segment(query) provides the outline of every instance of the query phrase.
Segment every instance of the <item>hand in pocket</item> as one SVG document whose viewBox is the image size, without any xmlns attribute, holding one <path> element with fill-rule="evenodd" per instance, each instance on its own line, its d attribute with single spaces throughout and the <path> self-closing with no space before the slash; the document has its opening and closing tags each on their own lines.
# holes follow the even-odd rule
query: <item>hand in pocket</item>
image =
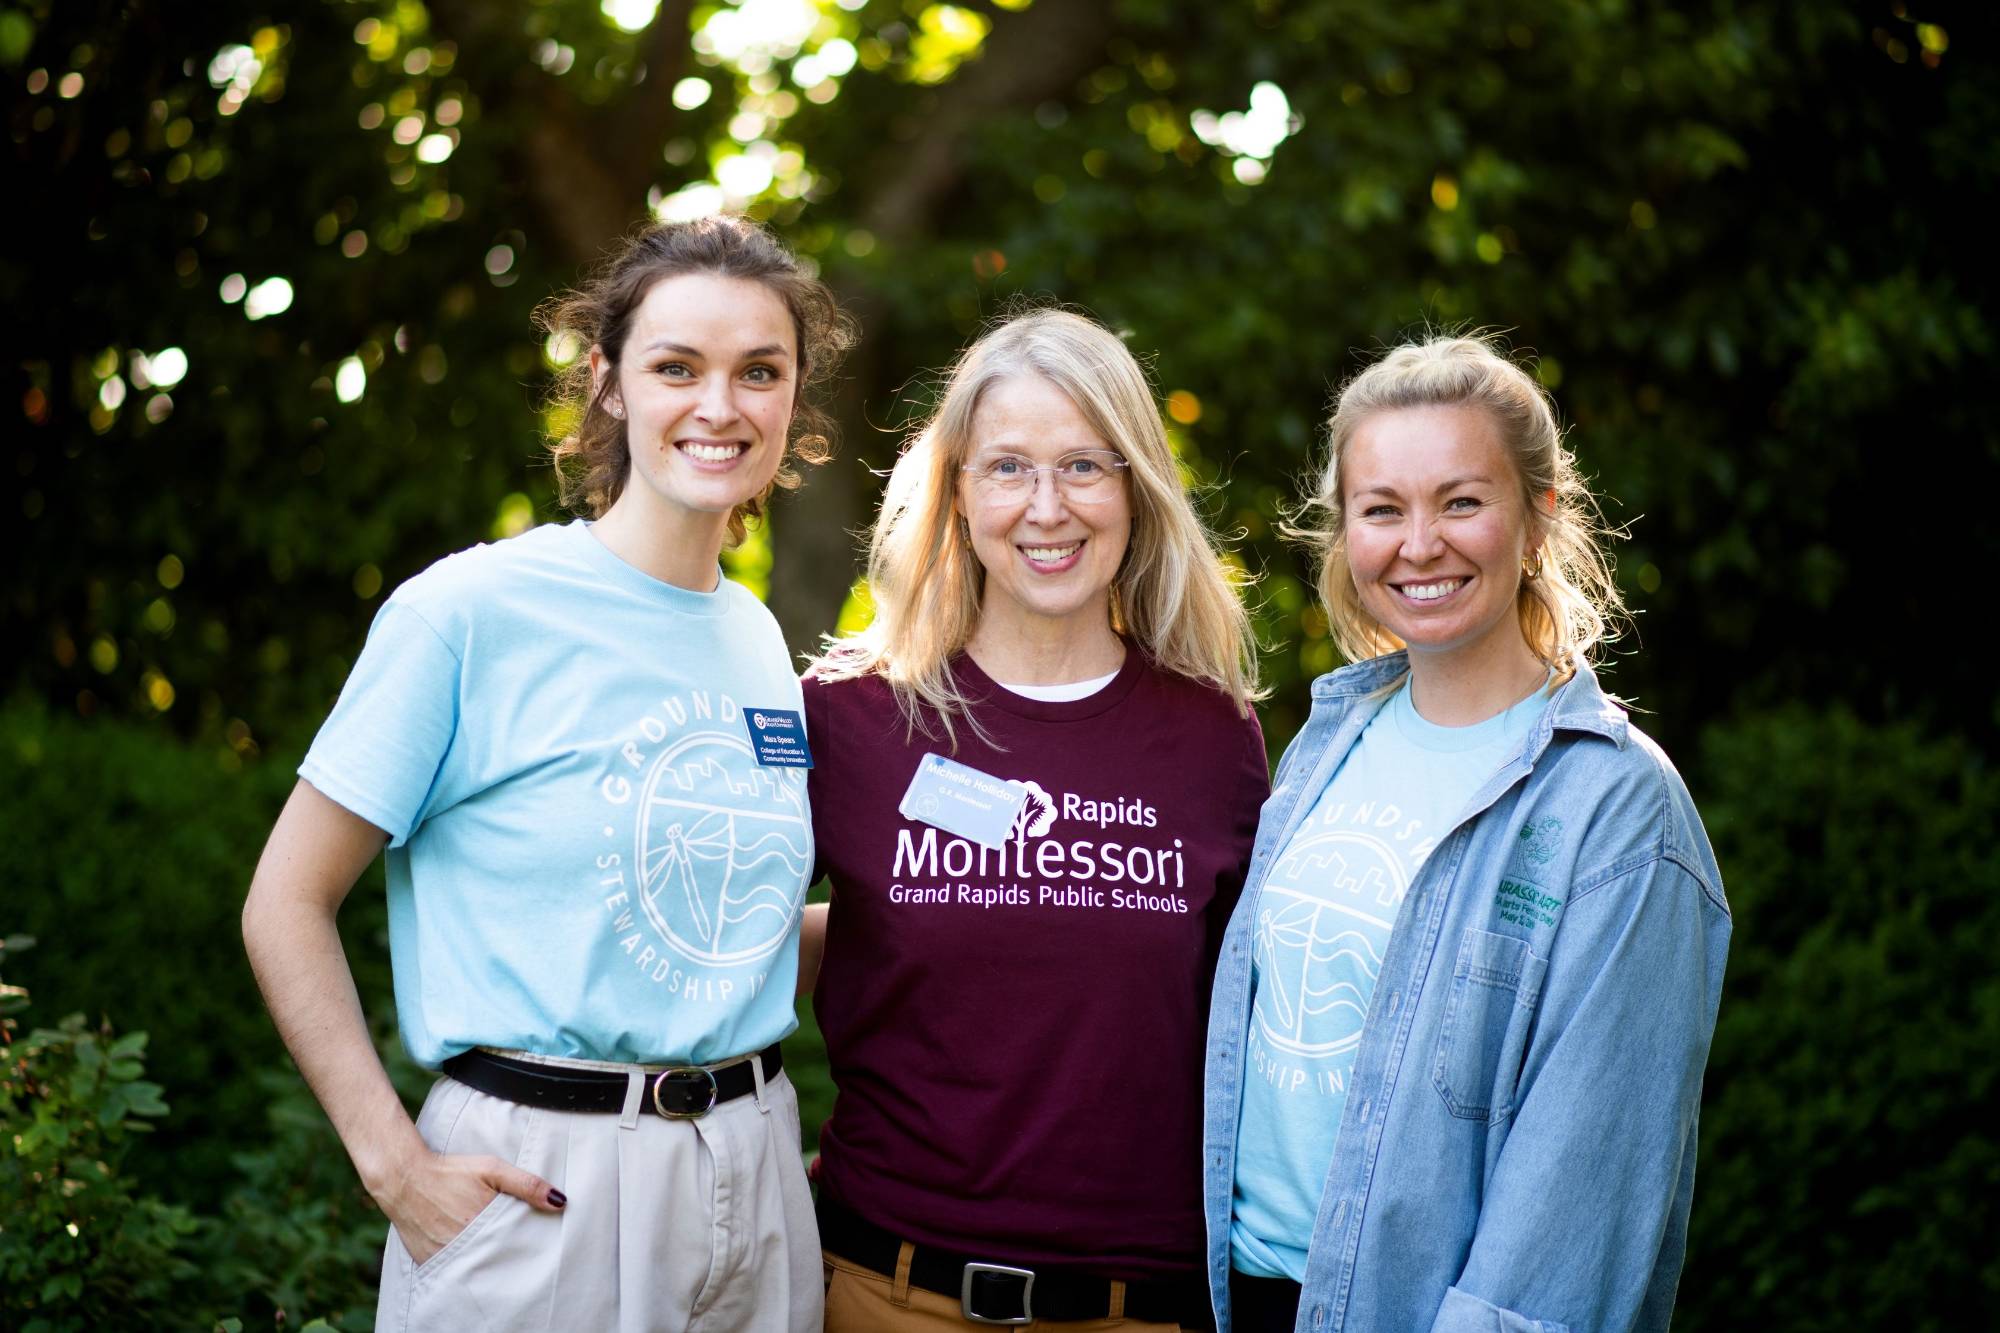
<svg viewBox="0 0 2000 1333">
<path fill-rule="evenodd" d="M 541 1178 L 490 1155 L 447 1155 L 427 1150 L 415 1157 L 377 1199 L 416 1266 L 424 1264 L 447 1245 L 500 1194 L 511 1195 L 542 1211 L 561 1211 L 567 1201 L 564 1195 Z"/>
</svg>

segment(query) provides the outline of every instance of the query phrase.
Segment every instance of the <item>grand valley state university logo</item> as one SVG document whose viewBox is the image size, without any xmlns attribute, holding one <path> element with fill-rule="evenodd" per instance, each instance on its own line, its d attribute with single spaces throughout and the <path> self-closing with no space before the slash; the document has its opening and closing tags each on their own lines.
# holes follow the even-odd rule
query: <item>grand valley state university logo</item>
<svg viewBox="0 0 2000 1333">
<path fill-rule="evenodd" d="M 732 981 L 710 982 L 717 971 L 750 968 L 777 953 L 795 922 L 813 857 L 802 769 L 760 767 L 744 732 L 743 715 L 731 696 L 697 691 L 669 698 L 637 724 L 639 740 L 626 742 L 599 792 L 621 817 L 603 828 L 607 841 L 629 839 L 630 854 L 610 850 L 596 858 L 618 943 L 641 970 L 671 991 L 725 998 L 736 989 Z M 752 995 L 761 987 L 766 969 L 759 968 L 746 980 Z"/>
</svg>

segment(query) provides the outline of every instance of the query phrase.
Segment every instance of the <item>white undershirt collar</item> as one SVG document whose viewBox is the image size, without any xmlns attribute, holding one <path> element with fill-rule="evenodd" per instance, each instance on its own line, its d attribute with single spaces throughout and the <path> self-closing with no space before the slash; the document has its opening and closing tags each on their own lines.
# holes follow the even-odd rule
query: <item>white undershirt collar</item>
<svg viewBox="0 0 2000 1333">
<path fill-rule="evenodd" d="M 998 682 L 1004 689 L 1026 698 L 1044 702 L 1070 702 L 1090 697 L 1109 685 L 1120 673 L 1116 670 L 1104 675 L 1080 681 L 1051 684 L 1017 684 Z"/>
</svg>

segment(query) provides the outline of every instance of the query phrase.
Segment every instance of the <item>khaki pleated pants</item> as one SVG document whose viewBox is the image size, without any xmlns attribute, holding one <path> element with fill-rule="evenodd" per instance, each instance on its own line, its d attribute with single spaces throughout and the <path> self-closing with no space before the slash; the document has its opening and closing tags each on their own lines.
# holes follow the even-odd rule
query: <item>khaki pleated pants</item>
<svg viewBox="0 0 2000 1333">
<path fill-rule="evenodd" d="M 439 1153 L 495 1155 L 548 1180 L 569 1199 L 561 1213 L 542 1212 L 501 1194 L 434 1257 L 416 1266 L 392 1226 L 387 1240 L 377 1316 L 377 1333 L 477 1330 L 483 1333 L 818 1333 L 822 1323 L 823 1275 L 813 1209 L 802 1165 L 797 1100 L 782 1072 L 757 1094 L 738 1097 L 693 1120 L 549 1111 L 506 1102 L 444 1077 L 433 1087 L 417 1123 L 422 1138 Z"/>
</svg>

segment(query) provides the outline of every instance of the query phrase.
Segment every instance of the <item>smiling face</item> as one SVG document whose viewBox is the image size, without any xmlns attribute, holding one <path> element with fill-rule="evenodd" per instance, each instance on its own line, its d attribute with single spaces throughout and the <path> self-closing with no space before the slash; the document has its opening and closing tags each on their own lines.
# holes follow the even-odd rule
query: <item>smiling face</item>
<svg viewBox="0 0 2000 1333">
<path fill-rule="evenodd" d="M 657 281 L 636 308 L 615 370 L 600 347 L 590 352 L 596 382 L 616 374 L 604 398 L 605 409 L 623 419 L 632 464 L 616 507 L 638 506 L 669 527 L 707 537 L 711 528 L 718 548 L 732 510 L 766 491 L 782 461 L 796 393 L 797 351 L 793 320 L 783 298 L 759 282 L 694 272 Z"/>
<path fill-rule="evenodd" d="M 1123 560 L 1131 534 L 1132 512 L 1127 480 L 1121 475 L 1100 483 L 1087 504 L 1063 493 L 1051 472 L 1038 475 L 1026 496 L 1002 497 L 963 472 L 958 485 L 958 508 L 968 524 L 973 551 L 986 573 L 980 611 L 982 635 L 1004 630 L 1011 625 L 1046 631 L 1049 622 L 1064 622 L 1082 630 L 1109 629 L 1109 590 Z M 994 382 L 985 392 L 973 416 L 968 464 L 1010 454 L 1038 466 L 1052 465 L 1077 451 L 1110 449 L 1066 394 L 1040 375 L 1020 374 Z"/>
<path fill-rule="evenodd" d="M 1519 477 L 1490 415 L 1476 407 L 1403 408 L 1374 414 L 1357 427 L 1340 466 L 1345 514 L 1347 559 L 1362 609 L 1409 646 L 1412 659 L 1465 668 L 1511 670 L 1529 653 L 1515 606 L 1525 560 L 1537 546 Z"/>
</svg>

